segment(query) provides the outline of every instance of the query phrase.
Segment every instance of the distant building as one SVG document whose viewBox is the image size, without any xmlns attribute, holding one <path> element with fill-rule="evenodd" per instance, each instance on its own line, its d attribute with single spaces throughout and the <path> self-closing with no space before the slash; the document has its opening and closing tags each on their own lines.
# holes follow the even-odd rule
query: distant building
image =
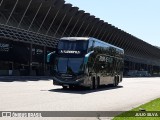
<svg viewBox="0 0 160 120">
<path fill-rule="evenodd" d="M 58 41 L 60 37 L 66 36 L 88 36 L 96 38 L 114 45 L 124 49 L 125 51 L 125 72 L 135 69 L 135 70 L 139 70 L 143 69 L 152 73 L 156 72 L 157 74 L 160 70 L 160 51 L 158 48 L 151 45 L 139 39 L 124 31 L 119 29 L 112 25 L 99 19 L 94 16 L 89 14 L 82 10 L 77 10 L 80 8 L 74 7 L 70 4 L 65 4 L 64 0 L 1 0 L 0 5 L 0 75 L 49 75 L 52 65 L 46 63 L 46 55 L 55 49 Z"/>
</svg>

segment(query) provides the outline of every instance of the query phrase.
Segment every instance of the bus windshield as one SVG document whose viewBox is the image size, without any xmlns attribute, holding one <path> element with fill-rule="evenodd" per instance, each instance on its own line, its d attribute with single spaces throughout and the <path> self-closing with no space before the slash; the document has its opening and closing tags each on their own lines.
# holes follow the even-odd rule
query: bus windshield
<svg viewBox="0 0 160 120">
<path fill-rule="evenodd" d="M 83 58 L 57 58 L 56 62 L 57 61 L 56 65 L 57 63 L 56 67 L 56 71 L 60 73 L 74 74 L 78 74 L 83 72 Z"/>
<path fill-rule="evenodd" d="M 70 41 L 72 40 L 68 41 L 70 40 L 60 40 L 58 44 L 58 49 L 65 50 L 86 50 L 87 49 L 87 45 L 88 41 L 80 40 Z"/>
</svg>

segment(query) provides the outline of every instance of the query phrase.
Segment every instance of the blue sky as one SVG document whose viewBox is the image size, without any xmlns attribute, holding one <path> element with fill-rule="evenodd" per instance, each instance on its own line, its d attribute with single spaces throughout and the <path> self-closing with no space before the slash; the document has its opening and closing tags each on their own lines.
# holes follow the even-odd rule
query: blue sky
<svg viewBox="0 0 160 120">
<path fill-rule="evenodd" d="M 155 46 L 160 46 L 160 0 L 64 0 L 67 2 L 65 3 L 70 3 L 74 6 L 78 6 L 80 10 L 84 10 L 92 15 L 94 15 L 102 20 L 119 28 L 149 43 Z"/>
</svg>

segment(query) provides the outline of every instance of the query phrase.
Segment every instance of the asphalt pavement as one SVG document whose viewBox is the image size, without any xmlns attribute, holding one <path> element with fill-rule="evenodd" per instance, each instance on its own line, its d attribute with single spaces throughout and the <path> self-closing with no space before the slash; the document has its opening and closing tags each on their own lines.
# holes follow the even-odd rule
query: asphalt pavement
<svg viewBox="0 0 160 120">
<path fill-rule="evenodd" d="M 104 86 L 96 90 L 91 90 L 82 88 L 63 90 L 61 86 L 53 86 L 51 78 L 44 79 L 30 80 L 25 79 L 25 81 L 21 80 L 14 80 L 6 82 L 4 80 L 0 80 L 0 111 L 126 111 L 145 103 L 156 98 L 160 97 L 160 77 L 151 77 L 149 78 L 124 78 L 122 82 L 118 87 L 114 87 Z M 103 119 L 98 117 L 90 118 L 79 118 L 76 117 L 72 118 L 64 118 L 67 120 L 72 119 Z M 53 118 L 42 118 L 40 119 L 53 119 Z M 58 120 L 58 117 L 53 117 Z M 107 117 L 102 118 L 107 120 Z M 40 118 L 36 119 L 39 120 Z M 17 118 L 20 119 L 22 118 Z"/>
</svg>

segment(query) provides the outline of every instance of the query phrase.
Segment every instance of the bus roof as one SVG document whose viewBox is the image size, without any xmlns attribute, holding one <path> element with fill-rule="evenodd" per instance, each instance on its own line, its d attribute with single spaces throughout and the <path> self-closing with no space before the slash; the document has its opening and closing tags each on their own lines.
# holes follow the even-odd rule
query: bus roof
<svg viewBox="0 0 160 120">
<path fill-rule="evenodd" d="M 120 50 L 124 52 L 124 50 L 122 48 L 118 47 L 106 42 L 100 40 L 95 38 L 90 37 L 91 39 L 101 43 L 106 44 L 112 47 Z"/>
<path fill-rule="evenodd" d="M 64 40 L 62 39 L 69 40 L 89 40 L 89 37 L 63 37 L 60 39 Z"/>
<path fill-rule="evenodd" d="M 94 40 L 101 43 L 106 44 L 114 48 L 124 51 L 123 49 L 108 43 L 97 39 L 92 37 L 63 37 L 59 40 L 69 40 L 73 41 L 78 40 L 86 40 L 86 41 L 90 39 L 93 40 Z"/>
</svg>

